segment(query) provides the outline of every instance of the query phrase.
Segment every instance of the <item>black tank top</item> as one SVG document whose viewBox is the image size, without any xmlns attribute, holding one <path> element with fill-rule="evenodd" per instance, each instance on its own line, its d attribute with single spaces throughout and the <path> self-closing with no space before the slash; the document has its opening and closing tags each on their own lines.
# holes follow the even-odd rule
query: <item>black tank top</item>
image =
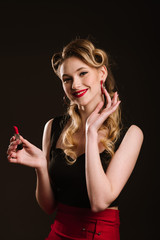
<svg viewBox="0 0 160 240">
<path fill-rule="evenodd" d="M 69 118 L 69 116 L 62 116 L 56 117 L 53 121 L 51 131 L 51 145 L 50 156 L 49 173 L 51 184 L 56 200 L 61 203 L 71 206 L 85 208 L 90 208 L 90 203 L 87 191 L 85 173 L 85 153 L 79 156 L 76 161 L 73 165 L 68 165 L 66 160 L 64 151 L 60 148 L 56 148 L 56 144 L 59 137 L 63 129 Z M 105 173 L 110 160 L 109 154 L 104 150 L 100 155 L 101 162 Z M 119 138 L 116 143 L 115 150 L 117 150 L 124 135 L 124 131 Z M 109 207 L 118 206 L 119 202 L 119 197 L 109 206 Z M 70 161 L 72 159 L 69 157 Z"/>
</svg>

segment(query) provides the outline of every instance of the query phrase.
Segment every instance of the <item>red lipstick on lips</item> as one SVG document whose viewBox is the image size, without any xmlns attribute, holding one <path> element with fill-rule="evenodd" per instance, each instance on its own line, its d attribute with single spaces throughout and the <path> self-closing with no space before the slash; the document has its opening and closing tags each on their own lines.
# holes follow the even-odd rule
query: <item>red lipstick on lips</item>
<svg viewBox="0 0 160 240">
<path fill-rule="evenodd" d="M 82 89 L 84 90 L 77 91 L 72 94 L 74 97 L 79 98 L 83 96 L 88 90 L 89 89 Z"/>
<path fill-rule="evenodd" d="M 17 141 L 17 139 L 20 139 L 20 137 L 18 129 L 16 126 L 12 126 L 14 127 L 14 135 Z M 23 143 L 21 143 L 17 146 L 17 150 L 22 150 L 23 148 Z"/>
</svg>

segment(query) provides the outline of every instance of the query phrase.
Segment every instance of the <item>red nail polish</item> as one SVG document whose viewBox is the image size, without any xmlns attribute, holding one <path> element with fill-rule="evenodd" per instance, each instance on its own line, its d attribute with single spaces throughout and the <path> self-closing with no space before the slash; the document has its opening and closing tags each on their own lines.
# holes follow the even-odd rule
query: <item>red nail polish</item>
<svg viewBox="0 0 160 240">
<path fill-rule="evenodd" d="M 16 126 L 12 126 L 14 127 L 14 135 L 17 141 L 17 139 L 20 139 L 20 137 L 18 129 Z M 21 143 L 17 146 L 17 150 L 22 150 L 23 148 L 23 143 Z"/>
</svg>

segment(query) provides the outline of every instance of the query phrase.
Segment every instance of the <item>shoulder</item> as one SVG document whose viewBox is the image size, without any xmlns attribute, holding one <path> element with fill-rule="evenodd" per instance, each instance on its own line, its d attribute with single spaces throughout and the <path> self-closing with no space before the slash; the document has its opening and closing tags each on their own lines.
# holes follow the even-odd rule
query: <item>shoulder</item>
<svg viewBox="0 0 160 240">
<path fill-rule="evenodd" d="M 54 119 L 53 117 L 52 119 L 51 119 L 48 121 L 46 123 L 44 127 L 44 133 L 42 134 L 46 135 L 50 135 L 51 134 L 51 130 Z"/>
<path fill-rule="evenodd" d="M 51 127 L 54 120 L 54 118 L 53 118 L 49 120 L 48 120 L 45 125 L 44 129 L 47 129 Z"/>
<path fill-rule="evenodd" d="M 62 116 L 58 116 L 56 117 L 51 119 L 47 121 L 44 127 L 44 133 L 50 133 L 51 135 L 52 129 L 54 126 L 56 129 L 57 125 L 59 125 L 62 119 Z"/>
<path fill-rule="evenodd" d="M 51 134 L 52 125 L 54 118 L 53 118 L 48 121 L 47 122 L 44 127 L 43 136 L 42 142 L 43 148 L 43 150 L 46 146 L 47 145 L 48 146 L 50 142 Z"/>
<path fill-rule="evenodd" d="M 47 139 L 51 139 L 52 135 L 62 130 L 60 129 L 63 129 L 63 125 L 65 124 L 66 119 L 67 119 L 65 115 L 61 115 L 63 116 L 56 116 L 56 117 L 51 119 L 48 121 L 47 122 L 44 127 L 44 131 L 43 135 L 47 137 Z"/>
<path fill-rule="evenodd" d="M 48 121 L 47 122 L 44 127 L 42 142 L 42 149 L 46 157 L 48 162 L 49 162 L 49 158 L 50 144 L 51 140 L 50 142 L 51 132 L 51 131 L 53 120 L 53 118 Z"/>
<path fill-rule="evenodd" d="M 138 140 L 138 139 L 143 140 L 144 136 L 143 132 L 142 131 L 138 126 L 133 124 L 133 125 L 130 126 L 127 131 L 124 137 L 135 138 Z"/>
<path fill-rule="evenodd" d="M 120 148 L 125 148 L 129 150 L 134 149 L 132 148 L 136 149 L 139 149 L 141 146 L 142 145 L 144 136 L 142 130 L 136 125 L 131 125 L 126 132 L 124 136 L 120 145 Z"/>
</svg>

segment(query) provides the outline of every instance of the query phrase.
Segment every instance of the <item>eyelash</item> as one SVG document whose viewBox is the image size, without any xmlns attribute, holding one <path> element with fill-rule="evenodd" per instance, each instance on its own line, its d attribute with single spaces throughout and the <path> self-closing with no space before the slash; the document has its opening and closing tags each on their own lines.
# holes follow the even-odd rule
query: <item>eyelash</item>
<svg viewBox="0 0 160 240">
<path fill-rule="evenodd" d="M 81 71 L 80 76 L 82 75 L 83 76 L 87 74 L 89 72 L 82 72 Z"/>
<path fill-rule="evenodd" d="M 62 81 L 65 83 L 69 81 L 69 80 L 73 80 L 71 78 L 67 78 Z"/>
<path fill-rule="evenodd" d="M 65 83 L 69 81 L 73 79 L 71 78 L 67 78 L 62 81 Z M 82 72 L 81 71 L 80 76 L 83 76 L 87 74 L 89 72 Z"/>
</svg>

